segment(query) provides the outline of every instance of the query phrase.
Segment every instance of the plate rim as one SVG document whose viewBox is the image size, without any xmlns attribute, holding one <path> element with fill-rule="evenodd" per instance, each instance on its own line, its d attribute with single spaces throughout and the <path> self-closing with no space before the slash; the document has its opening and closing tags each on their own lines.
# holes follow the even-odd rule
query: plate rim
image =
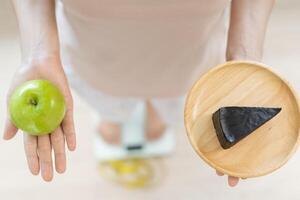
<svg viewBox="0 0 300 200">
<path fill-rule="evenodd" d="M 292 94 L 296 102 L 299 115 L 300 117 L 300 102 L 297 93 L 288 81 L 277 73 L 271 69 L 271 67 L 263 63 L 255 61 L 245 60 L 236 60 L 232 61 L 228 61 L 218 65 L 210 69 L 204 73 L 194 82 L 192 86 L 188 91 L 187 95 L 185 99 L 184 108 L 184 124 L 187 136 L 190 143 L 194 150 L 197 154 L 203 160 L 210 166 L 216 170 L 230 176 L 241 178 L 251 178 L 263 176 L 271 173 L 275 171 L 280 168 L 287 163 L 287 162 L 292 156 L 296 151 L 299 145 L 300 135 L 300 124 L 298 127 L 298 135 L 295 144 L 289 153 L 281 163 L 277 166 L 263 172 L 254 173 L 250 174 L 249 173 L 245 174 L 245 173 L 236 172 L 233 170 L 227 170 L 216 164 L 206 157 L 196 146 L 191 138 L 191 132 L 188 127 L 187 116 L 186 118 L 188 112 L 187 109 L 188 102 L 190 102 L 190 96 L 192 95 L 192 91 L 197 87 L 198 82 L 206 78 L 211 74 L 220 69 L 232 65 L 241 64 L 254 65 L 261 68 L 265 69 L 278 78 L 288 87 Z"/>
</svg>

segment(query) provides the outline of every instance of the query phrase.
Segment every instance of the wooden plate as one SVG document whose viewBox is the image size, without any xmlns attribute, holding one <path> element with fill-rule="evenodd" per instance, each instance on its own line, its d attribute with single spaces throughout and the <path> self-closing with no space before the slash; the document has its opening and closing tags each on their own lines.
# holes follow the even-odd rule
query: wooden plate
<svg viewBox="0 0 300 200">
<path fill-rule="evenodd" d="M 191 143 L 198 155 L 214 168 L 219 171 L 229 175 L 244 178 L 255 177 L 265 175 L 272 172 L 285 164 L 290 157 L 296 150 L 299 138 L 299 125 L 300 121 L 299 104 L 295 91 L 281 78 L 264 65 L 259 63 L 242 61 L 233 61 L 217 66 L 201 77 L 194 85 L 187 96 L 185 108 L 185 124 L 188 136 Z M 271 120 L 231 148 L 226 150 L 222 149 L 216 136 L 212 120 L 212 115 L 216 110 L 223 106 L 252 106 L 281 107 L 282 111 Z"/>
</svg>

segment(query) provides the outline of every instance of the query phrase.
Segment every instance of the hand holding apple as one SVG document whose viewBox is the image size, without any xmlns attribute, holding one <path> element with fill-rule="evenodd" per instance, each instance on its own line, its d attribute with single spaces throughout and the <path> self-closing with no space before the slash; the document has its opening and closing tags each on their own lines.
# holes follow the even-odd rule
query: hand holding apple
<svg viewBox="0 0 300 200">
<path fill-rule="evenodd" d="M 26 82 L 16 88 L 9 101 L 9 105 L 10 117 L 14 125 L 18 128 L 29 134 L 38 136 L 48 134 L 52 132 L 59 126 L 63 119 L 65 114 L 65 101 L 63 96 L 57 87 L 49 81 L 45 80 L 33 80 Z"/>
<path fill-rule="evenodd" d="M 9 112 L 6 121 L 3 138 L 9 140 L 15 136 L 19 128 L 24 131 L 24 147 L 29 168 L 32 174 L 37 175 L 41 170 L 41 175 L 45 181 L 52 181 L 53 175 L 52 148 L 54 152 L 55 164 L 55 168 L 58 173 L 63 173 L 66 167 L 65 142 L 71 151 L 75 150 L 76 144 L 76 139 L 73 118 L 73 102 L 72 97 L 64 71 L 60 61 L 59 55 L 52 55 L 45 57 L 38 56 L 30 59 L 23 64 L 16 72 L 7 95 L 7 108 Z"/>
</svg>

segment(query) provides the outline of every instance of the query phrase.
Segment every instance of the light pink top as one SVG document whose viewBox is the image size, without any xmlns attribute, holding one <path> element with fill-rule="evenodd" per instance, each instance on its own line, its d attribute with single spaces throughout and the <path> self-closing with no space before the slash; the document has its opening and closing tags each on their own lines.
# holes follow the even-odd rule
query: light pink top
<svg viewBox="0 0 300 200">
<path fill-rule="evenodd" d="M 85 80 L 93 87 L 105 93 L 118 96 L 161 97 L 168 97 L 182 95 L 186 93 L 196 79 L 209 68 L 224 61 L 225 53 L 226 35 L 225 11 L 230 1 L 226 0 L 97 0 L 58 0 L 57 15 L 62 51 L 63 65 L 71 67 Z"/>
</svg>

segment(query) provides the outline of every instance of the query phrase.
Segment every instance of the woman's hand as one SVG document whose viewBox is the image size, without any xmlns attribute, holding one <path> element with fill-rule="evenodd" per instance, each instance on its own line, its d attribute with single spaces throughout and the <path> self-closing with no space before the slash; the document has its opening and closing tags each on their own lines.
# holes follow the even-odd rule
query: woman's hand
<svg viewBox="0 0 300 200">
<path fill-rule="evenodd" d="M 65 74 L 58 56 L 50 57 L 45 58 L 33 59 L 22 65 L 20 69 L 15 74 L 7 96 L 7 106 L 12 93 L 16 87 L 24 82 L 35 79 L 45 79 L 50 81 L 58 87 L 64 96 L 66 103 L 66 114 L 61 124 L 54 132 L 49 135 L 39 136 L 34 136 L 24 133 L 24 146 L 28 164 L 30 170 L 33 175 L 38 175 L 41 170 L 41 175 L 45 181 L 51 181 L 53 177 L 53 173 L 52 148 L 54 152 L 55 162 L 55 168 L 58 173 L 63 173 L 66 169 L 65 140 L 70 151 L 75 150 L 76 145 L 76 141 L 73 117 L 73 102 L 72 97 Z M 18 131 L 18 130 L 12 123 L 9 118 L 9 114 L 7 114 L 7 118 L 3 138 L 8 140 L 14 137 Z"/>
<path fill-rule="evenodd" d="M 266 29 L 270 14 L 272 10 L 275 0 L 267 0 L 263 1 L 259 0 L 232 0 L 231 3 L 230 24 L 228 32 L 228 39 L 227 44 L 226 57 L 227 61 L 236 60 L 249 60 L 260 61 L 262 57 L 263 51 L 263 47 Z M 235 186 L 239 183 L 239 178 L 230 176 L 228 176 L 228 184 L 231 186 Z M 218 175 L 223 176 L 223 173 L 217 172 Z"/>
<path fill-rule="evenodd" d="M 231 176 L 228 176 L 228 185 L 232 187 L 233 187 L 237 185 L 239 181 L 239 178 Z M 225 175 L 223 173 L 216 171 L 217 175 L 221 176 Z"/>
</svg>

